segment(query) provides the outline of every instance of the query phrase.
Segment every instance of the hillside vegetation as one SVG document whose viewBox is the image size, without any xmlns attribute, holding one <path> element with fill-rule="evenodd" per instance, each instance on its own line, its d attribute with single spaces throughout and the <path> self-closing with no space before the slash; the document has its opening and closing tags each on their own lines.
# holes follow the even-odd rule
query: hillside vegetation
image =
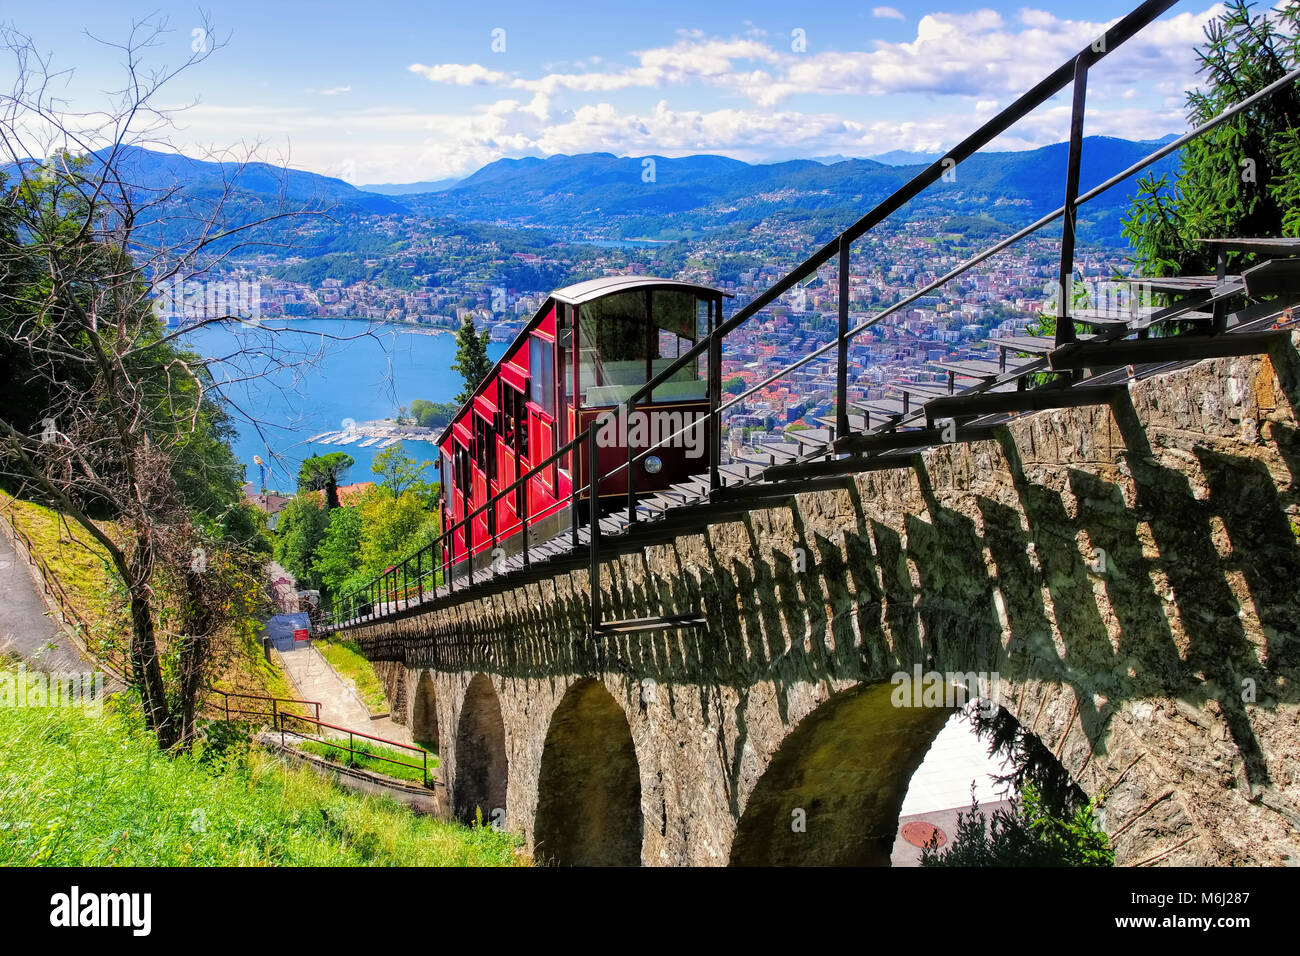
<svg viewBox="0 0 1300 956">
<path fill-rule="evenodd" d="M 19 529 L 29 538 L 67 594 L 75 610 L 89 624 L 90 632 L 81 636 L 91 653 L 99 658 L 120 660 L 125 652 L 126 609 L 122 587 L 101 546 L 76 526 L 62 519 L 59 513 L 36 503 L 16 499 L 0 490 L 0 514 L 12 514 Z M 220 638 L 221 650 L 215 657 L 214 687 L 230 692 L 281 697 L 296 696 L 281 671 L 266 659 L 259 641 L 248 627 L 231 628 Z M 101 527 L 114 539 L 121 540 L 121 532 L 113 522 L 101 522 Z"/>
<path fill-rule="evenodd" d="M 0 709 L 0 865 L 134 866 L 368 866 L 524 866 L 519 837 L 484 827 L 471 828 L 417 816 L 393 801 L 345 792 L 308 769 L 289 767 L 270 755 L 236 743 L 225 748 L 197 748 L 194 754 L 163 755 L 137 718 L 112 707 L 98 720 L 74 709 Z"/>
</svg>

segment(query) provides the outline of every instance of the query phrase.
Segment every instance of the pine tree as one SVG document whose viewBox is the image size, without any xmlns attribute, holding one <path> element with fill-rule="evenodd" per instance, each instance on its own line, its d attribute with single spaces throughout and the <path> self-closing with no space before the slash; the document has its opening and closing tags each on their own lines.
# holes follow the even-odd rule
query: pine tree
<svg viewBox="0 0 1300 956">
<path fill-rule="evenodd" d="M 490 338 L 489 332 L 485 330 L 479 334 L 476 330 L 472 313 L 467 313 L 457 335 L 457 349 L 456 358 L 451 367 L 461 374 L 463 381 L 463 388 L 454 401 L 459 405 L 469 400 L 478 384 L 491 370 L 492 364 L 487 355 L 487 348 Z"/>
<path fill-rule="evenodd" d="M 1300 92 L 1293 83 L 1184 146 L 1178 178 L 1171 190 L 1166 177 L 1144 176 L 1124 225 L 1124 235 L 1131 240 L 1136 265 L 1145 276 L 1212 273 L 1215 267 L 1215 250 L 1196 240 L 1204 238 L 1294 235 L 1300 224 Z M 1232 0 L 1224 13 L 1205 26 L 1205 43 L 1197 52 L 1205 88 L 1187 92 L 1187 119 L 1194 128 L 1225 109 L 1273 83 L 1300 64 L 1300 8 L 1293 4 L 1258 15 L 1248 0 Z M 1240 268 L 1250 259 L 1236 254 L 1229 267 Z"/>
<path fill-rule="evenodd" d="M 343 474 L 355 464 L 355 460 L 349 455 L 343 452 L 332 452 L 324 455 L 309 457 L 302 462 L 298 479 L 300 490 L 324 490 L 325 507 L 327 511 L 339 507 L 338 484 Z"/>
</svg>

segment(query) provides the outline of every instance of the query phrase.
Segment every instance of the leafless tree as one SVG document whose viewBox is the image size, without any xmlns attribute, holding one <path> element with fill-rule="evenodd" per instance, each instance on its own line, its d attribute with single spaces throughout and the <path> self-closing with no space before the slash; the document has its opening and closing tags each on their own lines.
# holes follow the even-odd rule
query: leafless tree
<svg viewBox="0 0 1300 956">
<path fill-rule="evenodd" d="M 181 72 L 194 68 L 222 45 L 210 23 L 203 23 L 179 68 L 148 69 L 144 59 L 172 35 L 163 22 L 135 22 L 125 43 L 107 45 L 120 53 L 125 82 L 102 109 L 78 113 L 58 95 L 69 74 L 55 72 L 29 37 L 0 27 L 0 58 L 11 59 L 16 78 L 11 91 L 0 98 L 0 278 L 0 376 L 14 376 L 0 402 L 0 481 L 28 489 L 58 509 L 108 555 L 129 601 L 131 679 L 141 695 L 145 719 L 164 750 L 188 741 L 207 659 L 206 643 L 217 626 L 223 581 L 205 572 L 221 546 L 195 523 L 192 485 L 224 476 L 202 474 L 209 461 L 193 446 L 222 397 L 218 389 L 271 371 L 306 367 L 314 358 L 297 347 L 279 347 L 272 330 L 259 327 L 256 306 L 238 295 L 222 297 L 197 324 L 240 321 L 264 339 L 223 357 L 227 371 L 221 380 L 158 319 L 159 292 L 199 286 L 250 244 L 289 242 L 303 217 L 328 215 L 325 203 L 280 201 L 276 208 L 256 213 L 241 197 L 239 179 L 255 148 L 230 165 L 222 187 L 199 198 L 187 193 L 181 175 L 163 185 L 140 174 L 139 149 L 167 150 L 173 115 L 159 105 L 161 89 Z M 166 585 L 179 595 L 178 635 L 158 628 L 159 590 Z M 120 533 L 106 531 L 104 519 L 112 519 Z"/>
</svg>

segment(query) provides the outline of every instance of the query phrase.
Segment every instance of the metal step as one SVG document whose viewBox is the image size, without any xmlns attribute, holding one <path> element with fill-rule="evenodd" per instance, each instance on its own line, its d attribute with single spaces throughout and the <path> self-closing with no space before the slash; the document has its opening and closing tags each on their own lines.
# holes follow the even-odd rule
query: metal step
<svg viewBox="0 0 1300 956">
<path fill-rule="evenodd" d="M 911 398 L 909 409 L 918 408 L 927 399 L 950 395 L 952 391 L 945 385 L 940 385 L 932 383 L 891 383 L 892 387 L 908 394 Z"/>
<path fill-rule="evenodd" d="M 1221 280 L 1214 276 L 1197 275 L 1193 276 L 1127 278 L 1129 285 L 1156 292 L 1179 293 L 1208 292 L 1218 286 Z"/>
<path fill-rule="evenodd" d="M 932 362 L 931 365 L 959 377 L 986 379 L 996 378 L 1002 375 L 1013 374 L 1020 369 L 1033 365 L 1035 360 L 1009 358 L 1005 365 L 997 361 L 980 359 Z"/>
<path fill-rule="evenodd" d="M 797 429 L 786 433 L 788 437 L 793 438 L 801 447 L 800 452 L 804 450 L 802 446 L 812 445 L 817 446 L 823 446 L 830 443 L 833 439 L 830 429 L 810 429 Z"/>
<path fill-rule="evenodd" d="M 767 443 L 757 445 L 756 448 L 771 455 L 774 465 L 792 460 L 800 455 L 800 447 L 796 444 L 788 444 Z"/>
<path fill-rule="evenodd" d="M 853 414 L 851 411 L 847 417 L 850 430 L 855 430 L 859 431 L 868 429 L 870 425 L 865 415 Z M 835 416 L 825 416 L 823 417 L 815 417 L 815 421 L 832 429 L 838 429 L 838 422 Z"/>
<path fill-rule="evenodd" d="M 986 339 L 985 343 L 994 347 L 1012 352 L 1024 352 L 1034 354 L 1045 354 L 1053 351 L 1056 347 L 1053 336 L 1032 336 L 1024 335 Z M 1096 336 L 1089 334 L 1076 335 L 1076 341 L 1088 341 Z"/>
</svg>

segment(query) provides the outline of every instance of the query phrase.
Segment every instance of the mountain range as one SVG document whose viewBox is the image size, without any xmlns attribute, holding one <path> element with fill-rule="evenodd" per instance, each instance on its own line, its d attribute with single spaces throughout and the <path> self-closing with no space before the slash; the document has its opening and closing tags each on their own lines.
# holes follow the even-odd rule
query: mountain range
<svg viewBox="0 0 1300 956">
<path fill-rule="evenodd" d="M 847 224 L 923 170 L 927 164 L 894 165 L 870 159 L 850 159 L 827 165 L 814 159 L 752 165 L 723 156 L 619 157 L 604 152 L 579 155 L 497 160 L 438 193 L 405 195 L 400 201 L 420 213 L 559 230 L 617 229 L 619 238 L 682 238 L 733 225 L 743 227 L 772 215 L 825 218 L 828 223 Z M 1059 143 L 1033 150 L 976 154 L 954 169 L 952 180 L 935 184 L 912 204 L 911 215 L 990 215 L 1012 226 L 1026 225 L 1062 204 L 1068 144 Z M 1080 184 L 1083 191 L 1136 163 L 1160 144 L 1096 136 L 1085 139 Z M 1136 188 L 1136 177 L 1130 177 L 1079 212 L 1082 238 L 1120 245 L 1120 221 Z M 1176 153 L 1157 162 L 1152 171 L 1157 175 L 1177 170 Z"/>
<path fill-rule="evenodd" d="M 321 252 L 320 238 L 335 251 L 346 247 L 347 219 L 414 216 L 545 230 L 562 239 L 580 237 L 674 239 L 703 237 L 716 230 L 743 229 L 772 216 L 815 222 L 830 236 L 926 168 L 926 163 L 907 163 L 915 154 L 886 154 L 879 159 L 849 159 L 829 163 L 811 159 L 756 165 L 717 155 L 621 157 L 606 153 L 499 159 L 463 179 L 357 188 L 337 178 L 269 165 L 214 162 L 131 148 L 120 159 L 122 173 L 143 193 L 178 188 L 172 204 L 210 207 L 223 198 L 232 220 L 252 221 L 280 201 L 329 212 L 341 237 L 320 236 L 320 226 L 312 251 Z M 1060 143 L 1028 151 L 978 153 L 955 168 L 951 180 L 937 183 L 905 208 L 903 216 L 982 216 L 1013 228 L 1033 221 L 1062 203 L 1068 144 Z M 1085 139 L 1080 186 L 1083 191 L 1138 161 L 1163 141 L 1139 142 L 1096 136 Z M 1134 176 L 1080 210 L 1080 236 L 1086 240 L 1121 246 L 1120 221 L 1136 188 Z M 1177 171 L 1177 153 L 1158 161 L 1151 170 L 1157 175 Z"/>
</svg>

